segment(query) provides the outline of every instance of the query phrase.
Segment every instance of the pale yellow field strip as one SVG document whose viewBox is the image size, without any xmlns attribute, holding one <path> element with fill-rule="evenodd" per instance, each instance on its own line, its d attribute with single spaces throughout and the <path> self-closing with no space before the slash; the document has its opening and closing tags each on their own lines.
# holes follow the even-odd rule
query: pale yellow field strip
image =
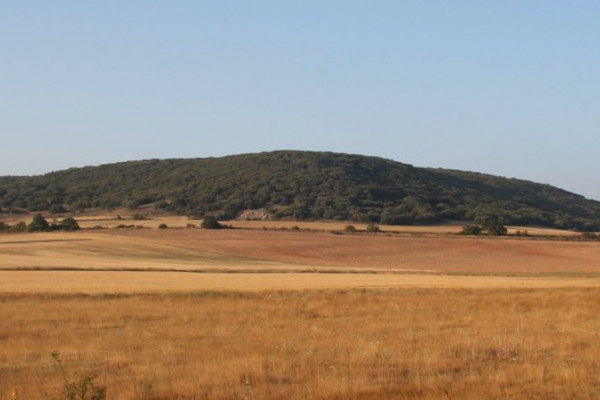
<svg viewBox="0 0 600 400">
<path fill-rule="evenodd" d="M 332 289 L 367 288 L 397 288 L 408 287 L 431 288 L 549 288 L 572 287 L 600 287 L 600 278 L 553 278 L 531 277 L 487 277 L 432 275 L 341 274 L 297 273 L 211 273 L 100 271 L 0 271 L 0 293 L 114 293 L 210 290 L 245 291 L 279 290 Z"/>
</svg>

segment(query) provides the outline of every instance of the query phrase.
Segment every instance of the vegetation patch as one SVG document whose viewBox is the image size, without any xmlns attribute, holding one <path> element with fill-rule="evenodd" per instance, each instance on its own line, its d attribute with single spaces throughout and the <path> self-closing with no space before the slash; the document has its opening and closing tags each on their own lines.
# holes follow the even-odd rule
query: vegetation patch
<svg viewBox="0 0 600 400">
<path fill-rule="evenodd" d="M 158 210 L 200 219 L 208 215 L 224 220 L 242 216 L 246 210 L 260 210 L 256 214 L 265 219 L 334 220 L 381 224 L 428 224 L 446 221 L 473 221 L 477 218 L 502 217 L 508 225 L 540 226 L 591 231 L 600 231 L 600 203 L 551 186 L 520 180 L 462 171 L 421 168 L 382 158 L 322 152 L 278 151 L 204 159 L 181 159 L 136 161 L 73 169 L 32 177 L 0 177 L 0 207 L 7 212 L 22 210 L 59 212 L 104 208 L 126 207 L 131 210 Z"/>
</svg>

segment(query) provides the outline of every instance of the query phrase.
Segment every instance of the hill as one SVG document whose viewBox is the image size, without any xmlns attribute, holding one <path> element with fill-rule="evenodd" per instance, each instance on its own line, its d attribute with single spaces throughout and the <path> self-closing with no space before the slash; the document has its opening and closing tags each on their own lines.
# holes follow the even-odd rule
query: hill
<svg viewBox="0 0 600 400">
<path fill-rule="evenodd" d="M 201 217 L 207 214 L 217 214 L 223 218 L 235 218 L 243 210 L 260 209 L 271 218 L 318 219 L 332 219 L 393 224 L 422 224 L 456 220 L 464 221 L 486 216 L 503 217 L 508 224 L 548 226 L 565 229 L 600 230 L 600 203 L 551 186 L 521 180 L 453 170 L 421 168 L 382 158 L 323 152 L 277 151 L 262 153 L 237 155 L 218 158 L 131 161 L 93 167 L 75 168 L 32 177 L 0 177 L 0 206 L 5 211 L 22 209 L 53 212 L 78 211 L 96 207 L 109 208 L 125 206 L 131 209 L 151 207 L 173 213 Z"/>
</svg>

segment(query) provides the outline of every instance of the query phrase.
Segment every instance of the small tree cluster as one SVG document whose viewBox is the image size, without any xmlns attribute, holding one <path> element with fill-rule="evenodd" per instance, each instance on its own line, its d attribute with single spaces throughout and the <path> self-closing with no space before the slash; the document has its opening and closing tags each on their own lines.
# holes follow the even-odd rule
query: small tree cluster
<svg viewBox="0 0 600 400">
<path fill-rule="evenodd" d="M 503 236 L 507 234 L 507 229 L 502 218 L 496 217 L 479 217 L 475 219 L 476 225 L 467 225 L 462 228 L 461 234 L 466 235 L 480 235 L 484 234 L 490 236 Z"/>
<path fill-rule="evenodd" d="M 15 225 L 10 225 L 3 222 L 0 222 L 0 232 L 5 232 L 14 233 L 23 232 L 27 231 L 27 224 L 21 221 L 14 224 Z"/>
<path fill-rule="evenodd" d="M 59 230 L 68 231 L 72 231 L 79 230 L 80 227 L 74 218 L 70 217 L 63 219 L 60 223 L 56 224 L 49 224 L 43 216 L 43 215 L 38 213 L 34 216 L 32 221 L 27 227 L 27 231 L 32 232 L 54 231 Z"/>
<path fill-rule="evenodd" d="M 225 227 L 221 224 L 220 224 L 216 218 L 211 216 L 205 216 L 201 224 L 201 228 L 206 229 L 222 229 Z"/>
</svg>

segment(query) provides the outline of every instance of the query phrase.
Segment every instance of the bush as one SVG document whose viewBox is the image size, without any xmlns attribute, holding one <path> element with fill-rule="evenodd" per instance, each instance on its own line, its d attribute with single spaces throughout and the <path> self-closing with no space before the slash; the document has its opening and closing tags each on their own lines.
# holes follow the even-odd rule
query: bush
<svg viewBox="0 0 600 400">
<path fill-rule="evenodd" d="M 74 218 L 70 217 L 68 217 L 63 220 L 58 226 L 59 229 L 66 231 L 73 231 L 82 229 L 80 227 Z"/>
<path fill-rule="evenodd" d="M 600 239 L 600 236 L 591 232 L 585 232 L 581 234 L 581 238 L 585 240 L 595 240 Z"/>
<path fill-rule="evenodd" d="M 137 221 L 138 220 L 146 220 L 147 218 L 143 215 L 139 213 L 135 213 L 132 215 L 132 219 Z"/>
<path fill-rule="evenodd" d="M 166 229 L 168 228 L 167 224 L 163 223 L 161 223 L 158 227 L 158 229 Z"/>
<path fill-rule="evenodd" d="M 26 232 L 27 230 L 27 226 L 25 222 L 21 221 L 19 222 L 18 222 L 14 225 L 10 227 L 10 232 Z"/>
<path fill-rule="evenodd" d="M 482 226 L 476 225 L 464 225 L 462 229 L 461 234 L 464 235 L 473 235 L 477 236 L 482 234 L 483 230 Z"/>
<path fill-rule="evenodd" d="M 345 232 L 356 232 L 356 229 L 354 225 L 347 225 L 344 229 Z"/>
<path fill-rule="evenodd" d="M 371 223 L 367 225 L 366 231 L 370 233 L 375 233 L 380 232 L 380 228 L 378 226 Z"/>
<path fill-rule="evenodd" d="M 504 219 L 500 217 L 491 217 L 488 216 L 484 217 L 480 217 L 476 218 L 476 221 L 489 236 L 503 236 L 507 234 L 507 229 L 505 225 Z"/>
<path fill-rule="evenodd" d="M 203 219 L 201 226 L 201 228 L 206 229 L 220 229 L 224 228 L 224 226 L 218 222 L 217 218 L 210 216 L 208 216 Z"/>
<path fill-rule="evenodd" d="M 97 386 L 94 381 L 98 375 L 92 374 L 76 374 L 76 379 L 70 379 L 63 366 L 62 361 L 58 352 L 54 351 L 49 353 L 56 363 L 59 370 L 60 370 L 63 380 L 62 394 L 61 398 L 65 400 L 106 400 L 106 386 Z"/>
</svg>

